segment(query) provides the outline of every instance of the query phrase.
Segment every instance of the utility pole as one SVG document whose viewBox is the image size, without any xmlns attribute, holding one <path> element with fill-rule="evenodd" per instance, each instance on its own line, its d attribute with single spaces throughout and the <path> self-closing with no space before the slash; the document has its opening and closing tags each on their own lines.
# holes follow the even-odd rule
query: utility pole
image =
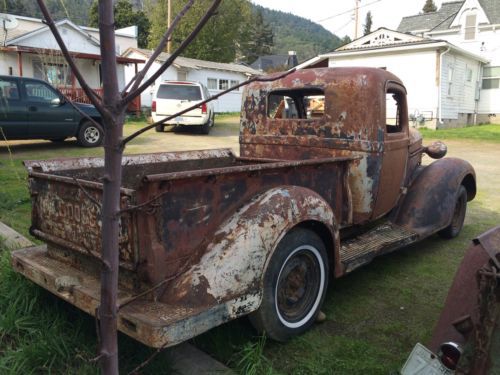
<svg viewBox="0 0 500 375">
<path fill-rule="evenodd" d="M 360 0 L 355 0 L 355 26 L 354 39 L 357 39 L 358 37 L 358 32 L 359 26 L 358 28 L 359 18 L 359 6 Z"/>
<path fill-rule="evenodd" d="M 167 28 L 169 29 L 171 25 L 171 0 L 167 0 Z M 171 35 L 168 40 L 167 45 L 167 53 L 170 53 L 171 51 L 171 47 L 172 35 Z"/>
</svg>

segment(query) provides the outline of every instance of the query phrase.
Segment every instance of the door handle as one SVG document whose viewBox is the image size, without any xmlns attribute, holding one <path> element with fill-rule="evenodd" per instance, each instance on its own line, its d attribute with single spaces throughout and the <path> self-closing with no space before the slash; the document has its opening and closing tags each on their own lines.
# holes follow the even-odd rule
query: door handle
<svg viewBox="0 0 500 375">
<path fill-rule="evenodd" d="M 34 112 L 38 111 L 37 110 L 37 107 L 33 106 L 30 106 L 29 109 L 29 111 Z"/>
</svg>

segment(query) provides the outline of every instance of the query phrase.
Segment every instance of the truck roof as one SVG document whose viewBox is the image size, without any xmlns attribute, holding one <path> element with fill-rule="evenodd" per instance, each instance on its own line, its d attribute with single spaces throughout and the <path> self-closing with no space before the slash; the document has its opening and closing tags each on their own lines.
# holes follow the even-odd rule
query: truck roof
<svg viewBox="0 0 500 375">
<path fill-rule="evenodd" d="M 389 81 L 397 83 L 404 87 L 402 81 L 395 75 L 385 69 L 365 67 L 340 67 L 336 68 L 320 68 L 304 69 L 298 70 L 284 77 L 284 78 L 269 82 L 255 82 L 249 85 L 249 89 L 264 89 L 271 90 L 283 88 L 284 89 L 307 87 L 312 87 L 325 88 L 329 86 L 337 85 L 343 81 L 349 81 L 356 82 L 367 90 L 371 87 L 379 89 L 381 84 L 385 85 Z M 283 72 L 274 74 L 279 76 Z"/>
</svg>

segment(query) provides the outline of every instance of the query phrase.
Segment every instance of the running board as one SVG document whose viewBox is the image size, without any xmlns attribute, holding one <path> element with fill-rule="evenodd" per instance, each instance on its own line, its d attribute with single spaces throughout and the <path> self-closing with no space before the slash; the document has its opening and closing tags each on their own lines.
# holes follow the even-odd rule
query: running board
<svg viewBox="0 0 500 375">
<path fill-rule="evenodd" d="M 345 273 L 351 272 L 359 267 L 372 261 L 375 257 L 395 250 L 417 241 L 419 238 L 418 234 L 396 225 L 389 222 L 385 222 L 376 227 L 358 236 L 345 241 L 342 243 L 340 251 L 340 259 L 345 268 Z"/>
</svg>

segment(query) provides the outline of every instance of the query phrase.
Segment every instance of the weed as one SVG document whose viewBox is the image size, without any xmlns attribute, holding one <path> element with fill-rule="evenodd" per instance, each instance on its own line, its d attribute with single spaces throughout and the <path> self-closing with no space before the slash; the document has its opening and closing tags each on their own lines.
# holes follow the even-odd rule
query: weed
<svg viewBox="0 0 500 375">
<path fill-rule="evenodd" d="M 261 336 L 255 341 L 246 342 L 241 349 L 234 355 L 236 359 L 235 362 L 235 366 L 241 374 L 250 375 L 271 375 L 275 373 L 272 368 L 271 364 L 268 359 L 264 356 L 264 352 L 266 340 L 266 336 Z"/>
</svg>

